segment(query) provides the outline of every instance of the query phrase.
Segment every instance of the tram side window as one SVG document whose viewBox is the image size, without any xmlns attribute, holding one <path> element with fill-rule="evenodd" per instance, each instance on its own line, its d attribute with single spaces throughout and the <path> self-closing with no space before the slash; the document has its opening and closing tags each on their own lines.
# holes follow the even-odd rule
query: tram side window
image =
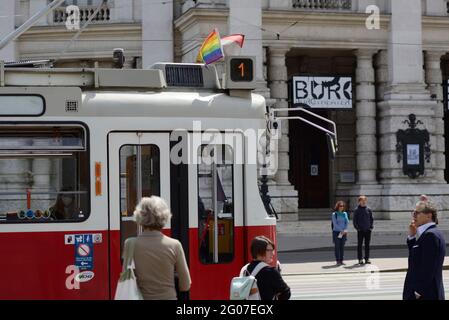
<svg viewBox="0 0 449 320">
<path fill-rule="evenodd" d="M 34 223 L 57 222 L 77 222 L 87 220 L 89 213 L 89 164 L 84 127 L 47 127 L 43 126 L 35 127 L 28 126 L 20 127 L 8 127 L 0 126 L 0 223 Z"/>
<path fill-rule="evenodd" d="M 200 261 L 205 264 L 232 262 L 234 255 L 234 215 L 233 192 L 233 151 L 231 147 L 227 145 L 204 145 L 199 148 L 198 182 L 198 221 L 199 251 Z"/>
</svg>

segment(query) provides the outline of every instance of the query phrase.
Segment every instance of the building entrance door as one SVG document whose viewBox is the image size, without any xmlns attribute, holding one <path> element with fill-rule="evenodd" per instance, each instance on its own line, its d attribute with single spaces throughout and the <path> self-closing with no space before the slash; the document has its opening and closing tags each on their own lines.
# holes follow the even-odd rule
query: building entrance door
<svg viewBox="0 0 449 320">
<path fill-rule="evenodd" d="M 329 199 L 329 160 L 327 143 L 325 134 L 321 131 L 303 122 L 294 120 L 289 123 L 290 165 L 290 169 L 289 173 L 290 181 L 298 192 L 299 197 L 298 204 L 298 208 L 328 208 L 330 204 Z M 316 123 L 316 119 L 309 117 L 302 112 L 300 116 Z M 326 111 L 318 112 L 314 112 L 327 118 L 329 117 Z"/>
</svg>

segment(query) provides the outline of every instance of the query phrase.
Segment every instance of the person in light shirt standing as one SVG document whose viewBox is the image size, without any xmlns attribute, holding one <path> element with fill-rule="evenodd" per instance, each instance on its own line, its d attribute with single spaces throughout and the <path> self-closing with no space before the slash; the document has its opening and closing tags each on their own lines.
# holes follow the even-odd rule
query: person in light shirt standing
<svg viewBox="0 0 449 320">
<path fill-rule="evenodd" d="M 442 272 L 445 255 L 445 241 L 443 236 L 436 225 L 438 224 L 437 211 L 434 205 L 428 201 L 419 201 L 416 205 L 413 215 L 413 219 L 409 226 L 409 235 L 407 241 L 409 250 L 408 269 L 404 284 L 403 295 L 403 300 L 444 300 L 445 296 L 443 282 Z"/>
</svg>

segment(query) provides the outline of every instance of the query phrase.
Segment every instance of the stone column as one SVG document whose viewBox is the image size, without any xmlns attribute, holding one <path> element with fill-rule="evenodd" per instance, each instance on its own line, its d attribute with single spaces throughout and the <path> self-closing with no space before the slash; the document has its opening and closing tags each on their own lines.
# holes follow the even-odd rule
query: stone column
<svg viewBox="0 0 449 320">
<path fill-rule="evenodd" d="M 148 69 L 153 64 L 157 62 L 172 62 L 174 58 L 173 6 L 173 2 L 166 2 L 142 1 L 142 39 L 146 41 L 142 41 L 142 59 L 143 69 Z"/>
<path fill-rule="evenodd" d="M 422 19 L 421 0 L 399 0 L 391 2 L 392 12 L 390 26 L 390 33 L 388 50 L 389 54 L 389 80 L 392 85 L 407 84 L 424 84 L 423 72 L 422 67 L 423 63 L 422 44 Z"/>
<path fill-rule="evenodd" d="M 289 48 L 279 48 L 269 47 L 268 81 L 272 99 L 275 99 L 275 108 L 288 108 L 288 90 L 287 79 L 286 54 Z M 288 130 L 288 121 L 283 121 L 281 125 L 282 132 L 282 136 L 279 142 L 278 159 L 278 168 L 275 179 L 278 186 L 286 186 L 290 185 L 288 179 L 289 161 L 289 157 L 288 153 L 289 149 Z M 287 115 L 287 113 L 277 113 L 277 115 Z"/>
<path fill-rule="evenodd" d="M 240 33 L 245 34 L 245 42 L 241 52 L 242 55 L 250 55 L 256 57 L 256 67 L 255 65 L 256 78 L 258 82 L 263 82 L 263 59 L 262 36 L 262 7 L 261 0 L 247 0 L 243 1 L 239 0 L 229 0 L 229 17 L 228 24 L 229 34 L 235 34 Z"/>
<path fill-rule="evenodd" d="M 376 56 L 375 63 L 376 93 L 376 101 L 379 102 L 383 100 L 385 92 L 386 87 L 388 83 L 388 54 L 387 50 L 380 50 Z"/>
<path fill-rule="evenodd" d="M 446 52 L 444 51 L 426 51 L 425 58 L 426 82 L 431 95 L 433 96 L 437 103 L 434 109 L 434 116 L 433 118 L 434 130 L 433 134 L 435 143 L 432 147 L 432 163 L 434 178 L 435 179 L 440 182 L 445 183 L 444 173 L 445 165 L 445 157 L 444 122 L 443 118 L 444 116 L 443 95 L 442 84 L 441 58 Z"/>
<path fill-rule="evenodd" d="M 358 184 L 376 184 L 377 159 L 376 122 L 376 112 L 374 76 L 373 60 L 374 50 L 365 50 L 361 49 L 356 52 L 357 58 L 356 81 L 356 135 L 357 133 L 356 141 Z"/>
<path fill-rule="evenodd" d="M 286 220 L 295 220 L 298 218 L 297 214 L 292 214 L 298 212 L 298 193 L 290 183 L 288 179 L 289 163 L 289 156 L 288 121 L 282 121 L 281 127 L 282 135 L 281 139 L 276 141 L 278 148 L 278 169 L 274 177 L 275 185 L 270 188 L 270 195 L 278 198 L 272 198 L 273 205 L 278 212 L 288 212 L 290 215 L 283 215 L 281 219 Z M 269 47 L 268 54 L 268 85 L 270 89 L 270 94 L 271 98 L 275 103 L 275 108 L 288 108 L 288 93 L 286 55 L 290 48 L 284 47 Z M 278 116 L 287 115 L 287 113 L 277 113 Z"/>
</svg>

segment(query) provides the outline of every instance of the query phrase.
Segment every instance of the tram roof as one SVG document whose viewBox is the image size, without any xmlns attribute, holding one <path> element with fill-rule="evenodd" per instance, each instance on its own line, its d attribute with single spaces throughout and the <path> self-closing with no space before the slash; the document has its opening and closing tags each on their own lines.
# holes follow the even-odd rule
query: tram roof
<svg viewBox="0 0 449 320">
<path fill-rule="evenodd" d="M 70 86 L 104 88 L 130 88 L 163 89 L 169 87 L 190 87 L 208 89 L 221 89 L 221 87 L 215 66 L 206 66 L 202 64 L 170 63 L 156 63 L 149 69 L 118 69 L 96 68 L 37 68 L 5 67 L 4 61 L 0 61 L 0 86 Z"/>
<path fill-rule="evenodd" d="M 252 94 L 247 98 L 232 97 L 224 93 L 183 91 L 141 92 L 110 92 L 84 91 L 82 98 L 82 109 L 79 114 L 101 114 L 113 116 L 133 116 L 146 115 L 156 117 L 195 117 L 202 118 L 206 117 L 221 118 L 251 118 L 260 119 L 264 117 L 265 111 L 265 99 L 261 96 L 257 94 Z"/>
<path fill-rule="evenodd" d="M 167 65 L 158 64 L 155 69 L 142 70 L 130 69 L 84 69 L 62 68 L 57 69 L 31 68 L 1 68 L 0 75 L 0 93 L 27 94 L 39 94 L 45 97 L 47 105 L 46 115 L 63 116 L 73 115 L 68 113 L 62 106 L 67 102 L 68 97 L 78 105 L 77 116 L 137 116 L 168 117 L 227 118 L 260 119 L 264 117 L 266 110 L 265 99 L 260 95 L 252 94 L 250 90 L 237 90 L 232 94 L 228 91 L 221 89 L 215 70 L 212 66 L 202 69 L 203 87 L 167 86 L 164 69 Z M 170 64 L 177 66 L 190 68 L 196 65 L 180 64 Z"/>
</svg>

